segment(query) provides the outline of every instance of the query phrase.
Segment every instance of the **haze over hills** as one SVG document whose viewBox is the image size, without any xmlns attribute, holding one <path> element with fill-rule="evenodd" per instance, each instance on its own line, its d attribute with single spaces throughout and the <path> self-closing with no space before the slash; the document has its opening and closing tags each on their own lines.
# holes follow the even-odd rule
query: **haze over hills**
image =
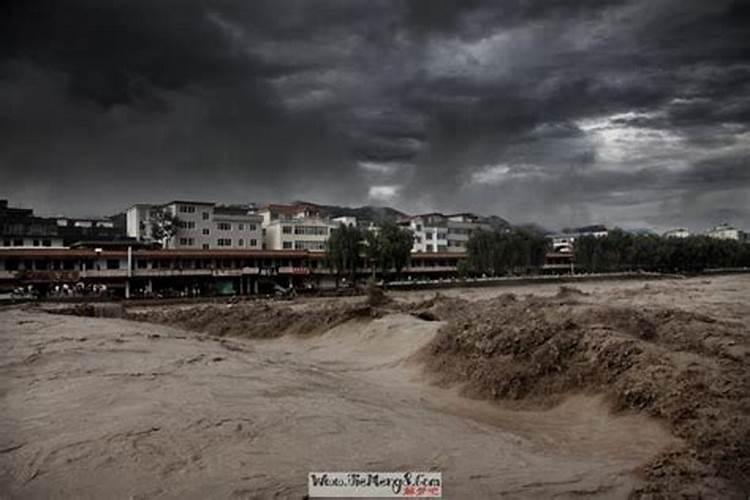
<svg viewBox="0 0 750 500">
<path fill-rule="evenodd" d="M 358 207 L 352 207 L 333 205 L 322 205 L 305 201 L 294 201 L 295 204 L 304 204 L 314 206 L 320 210 L 322 215 L 332 218 L 346 216 L 356 217 L 358 220 L 376 222 L 393 221 L 416 214 L 408 214 L 395 208 L 387 206 L 374 206 L 370 205 Z M 486 216 L 482 214 L 477 214 L 488 224 L 494 229 L 502 229 L 511 227 L 511 224 L 505 219 L 496 215 L 492 215 Z"/>
</svg>

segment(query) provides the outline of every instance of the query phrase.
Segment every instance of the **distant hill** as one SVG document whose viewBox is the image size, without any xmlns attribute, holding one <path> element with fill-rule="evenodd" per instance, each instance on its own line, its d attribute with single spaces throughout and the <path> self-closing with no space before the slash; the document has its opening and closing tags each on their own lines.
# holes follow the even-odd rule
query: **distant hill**
<svg viewBox="0 0 750 500">
<path fill-rule="evenodd" d="M 352 217 L 356 217 L 358 221 L 369 221 L 373 222 L 394 221 L 406 217 L 410 215 L 391 207 L 370 206 L 354 207 L 348 207 L 333 205 L 323 205 L 302 201 L 295 201 L 294 203 L 304 204 L 316 207 L 321 213 L 321 215 L 332 218 L 345 216 Z"/>
<path fill-rule="evenodd" d="M 322 205 L 305 201 L 293 201 L 293 204 L 302 204 L 315 207 L 320 211 L 322 215 L 333 218 L 345 216 L 356 217 L 358 221 L 369 221 L 377 223 L 384 221 L 396 221 L 410 216 L 411 215 L 392 207 L 384 206 L 376 206 L 348 207 L 333 205 Z M 504 230 L 513 227 L 508 221 L 496 215 L 489 216 L 480 216 L 482 222 L 488 224 L 495 230 Z"/>
<path fill-rule="evenodd" d="M 505 219 L 495 215 L 481 217 L 482 222 L 490 225 L 493 230 L 500 231 L 508 229 L 513 226 Z"/>
</svg>

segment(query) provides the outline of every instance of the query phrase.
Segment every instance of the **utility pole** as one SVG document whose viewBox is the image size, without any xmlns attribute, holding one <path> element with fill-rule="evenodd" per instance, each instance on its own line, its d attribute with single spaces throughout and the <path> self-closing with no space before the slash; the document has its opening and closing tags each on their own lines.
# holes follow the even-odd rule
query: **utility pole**
<svg viewBox="0 0 750 500">
<path fill-rule="evenodd" d="M 128 299 L 130 298 L 130 280 L 132 276 L 132 247 L 128 245 L 127 252 L 127 275 L 125 285 L 125 298 Z"/>
</svg>

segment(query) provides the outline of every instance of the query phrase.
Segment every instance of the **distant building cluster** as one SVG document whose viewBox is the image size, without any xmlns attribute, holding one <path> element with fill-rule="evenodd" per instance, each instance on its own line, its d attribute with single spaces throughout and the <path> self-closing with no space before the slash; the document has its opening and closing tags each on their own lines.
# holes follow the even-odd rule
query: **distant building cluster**
<svg viewBox="0 0 750 500">
<path fill-rule="evenodd" d="M 702 233 L 697 233 L 711 238 L 727 240 L 731 240 L 743 242 L 748 241 L 748 233 L 725 223 L 713 227 L 710 229 Z M 677 228 L 664 232 L 663 237 L 686 238 L 692 235 L 686 228 Z"/>
<path fill-rule="evenodd" d="M 341 224 L 358 226 L 366 230 L 377 230 L 377 225 L 371 220 L 359 220 L 354 216 L 329 217 L 316 204 L 300 202 L 290 204 L 246 205 L 223 205 L 212 202 L 176 200 L 161 204 L 135 204 L 121 214 L 111 217 L 77 218 L 36 216 L 32 209 L 10 207 L 7 200 L 0 200 L 1 247 L 26 248 L 46 247 L 50 248 L 85 247 L 118 248 L 160 248 L 186 250 L 273 250 L 324 252 L 330 232 Z M 493 228 L 488 219 L 471 213 L 446 214 L 434 212 L 411 216 L 401 215 L 396 222 L 401 226 L 412 231 L 414 238 L 412 252 L 418 254 L 465 253 L 470 236 L 477 230 Z M 603 224 L 566 229 L 561 232 L 548 235 L 551 251 L 564 260 L 566 254 L 573 254 L 576 240 L 585 236 L 604 237 L 610 233 Z M 720 224 L 700 234 L 713 238 L 748 242 L 748 233 L 727 224 Z M 686 238 L 692 234 L 686 228 L 676 228 L 663 233 L 663 237 Z"/>
<path fill-rule="evenodd" d="M 191 201 L 174 201 L 161 205 L 135 205 L 126 211 L 127 236 L 143 242 L 158 241 L 166 248 L 183 249 L 245 249 L 325 251 L 327 240 L 332 230 L 341 225 L 359 225 L 368 230 L 376 230 L 377 226 L 371 222 L 358 221 L 356 217 L 346 216 L 329 218 L 323 215 L 316 205 L 304 203 L 290 204 L 271 204 L 261 207 L 250 205 L 223 206 L 210 203 Z M 449 214 L 432 213 L 402 218 L 398 224 L 413 231 L 414 235 L 413 253 L 465 252 L 468 239 L 472 232 L 478 229 L 489 229 L 489 225 L 482 222 L 480 217 L 471 213 Z M 166 237 L 155 237 L 155 228 L 164 222 L 164 212 L 178 221 L 174 231 Z"/>
<path fill-rule="evenodd" d="M 32 209 L 9 207 L 7 200 L 0 200 L 0 243 L 1 247 L 32 248 L 38 247 L 61 248 L 82 245 L 87 242 L 100 241 L 112 242 L 125 237 L 124 224 L 123 220 L 117 217 L 109 218 L 95 217 L 91 218 L 45 217 L 36 216 Z"/>
</svg>

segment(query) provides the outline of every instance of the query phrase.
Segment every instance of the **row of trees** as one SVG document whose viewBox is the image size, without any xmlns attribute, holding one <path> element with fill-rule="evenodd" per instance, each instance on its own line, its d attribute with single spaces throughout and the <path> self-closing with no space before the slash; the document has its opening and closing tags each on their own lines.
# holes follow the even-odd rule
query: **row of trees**
<svg viewBox="0 0 750 500">
<path fill-rule="evenodd" d="M 372 269 L 373 276 L 378 269 L 385 279 L 393 274 L 398 275 L 407 266 L 413 243 L 413 235 L 411 231 L 400 227 L 392 222 L 386 222 L 376 231 L 365 231 L 355 226 L 349 226 L 342 224 L 332 230 L 326 245 L 326 250 L 328 265 L 336 272 L 337 284 L 342 275 L 349 276 L 350 281 L 354 282 L 358 270 L 366 266 Z"/>
<path fill-rule="evenodd" d="M 655 235 L 632 234 L 615 228 L 606 237 L 584 236 L 575 241 L 575 265 L 578 270 L 589 272 L 614 272 L 640 270 L 662 272 L 699 272 L 709 268 L 750 267 L 750 243 L 712 238 L 705 236 L 692 236 L 685 238 L 663 237 Z M 474 232 L 467 243 L 467 259 L 459 265 L 459 275 L 483 275 L 494 276 L 535 272 L 543 265 L 548 247 L 546 239 L 537 232 L 521 229 L 494 231 L 482 230 Z"/>
<path fill-rule="evenodd" d="M 461 264 L 458 272 L 462 275 L 478 275 L 499 276 L 511 273 L 526 273 L 536 271 L 543 265 L 547 248 L 547 242 L 543 236 L 533 231 L 518 228 L 510 230 L 500 231 L 480 230 L 473 232 L 467 243 L 467 260 Z"/>
<path fill-rule="evenodd" d="M 732 240 L 725 240 L 701 236 L 690 236 L 686 238 L 663 237 L 655 235 L 637 235 L 616 229 L 609 232 L 608 236 L 598 238 L 591 236 L 582 237 L 576 240 L 575 245 L 576 268 L 589 272 L 613 272 L 635 270 L 666 272 L 699 272 L 708 268 L 750 267 L 750 244 Z"/>
</svg>

